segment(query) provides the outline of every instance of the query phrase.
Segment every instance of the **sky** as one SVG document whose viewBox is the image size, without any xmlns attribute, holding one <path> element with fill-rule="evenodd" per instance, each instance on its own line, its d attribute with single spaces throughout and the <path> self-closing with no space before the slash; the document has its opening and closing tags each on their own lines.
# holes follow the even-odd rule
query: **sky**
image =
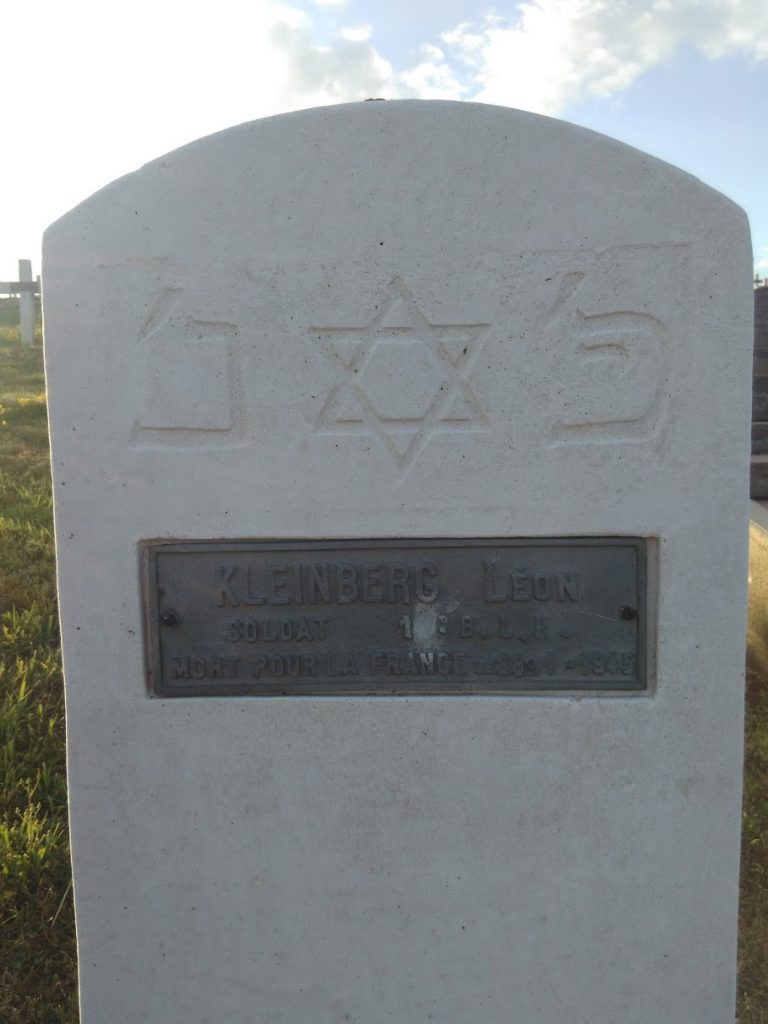
<svg viewBox="0 0 768 1024">
<path fill-rule="evenodd" d="M 16 279 L 18 258 L 30 258 L 38 274 L 43 228 L 109 181 L 189 141 L 238 123 L 291 110 L 376 97 L 472 100 L 519 108 L 567 120 L 614 137 L 683 168 L 738 202 L 751 218 L 756 273 L 768 277 L 768 0 L 531 0 L 487 6 L 477 0 L 203 0 L 37 0 L 30 4 L 0 0 L 3 155 L 0 164 L 0 280 Z"/>
</svg>

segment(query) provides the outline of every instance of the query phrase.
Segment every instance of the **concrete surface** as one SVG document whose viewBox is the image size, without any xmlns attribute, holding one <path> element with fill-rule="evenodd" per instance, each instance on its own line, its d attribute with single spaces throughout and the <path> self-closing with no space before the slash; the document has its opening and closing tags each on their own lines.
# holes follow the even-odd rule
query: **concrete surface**
<svg viewBox="0 0 768 1024">
<path fill-rule="evenodd" d="M 411 101 L 341 105 L 249 123 L 186 146 L 109 185 L 51 226 L 45 239 L 44 300 L 67 712 L 72 841 L 84 1024 L 386 1024 L 722 1023 L 733 1019 L 739 836 L 752 310 L 751 255 L 745 216 L 732 203 L 680 171 L 607 138 L 546 118 L 492 106 Z M 553 537 L 645 536 L 651 545 L 649 694 L 627 697 L 218 698 L 149 699 L 145 666 L 138 544 L 152 538 Z M 405 332 L 359 387 L 379 331 Z M 436 365 L 450 387 L 450 403 L 432 393 Z M 424 336 L 446 347 L 424 356 Z"/>
</svg>

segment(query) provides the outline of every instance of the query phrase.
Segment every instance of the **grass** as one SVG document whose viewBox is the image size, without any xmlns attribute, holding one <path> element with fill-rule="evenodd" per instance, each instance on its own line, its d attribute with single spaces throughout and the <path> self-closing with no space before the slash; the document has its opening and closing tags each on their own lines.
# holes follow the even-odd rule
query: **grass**
<svg viewBox="0 0 768 1024">
<path fill-rule="evenodd" d="M 5 1024 L 75 1024 L 77 1018 L 76 965 L 66 812 L 63 697 L 57 622 L 46 411 L 40 346 L 22 349 L 12 327 L 0 325 L 0 1020 Z"/>
<path fill-rule="evenodd" d="M 0 1023 L 5 1024 L 77 1024 L 76 963 L 66 816 L 63 703 L 57 623 L 45 398 L 40 346 L 22 349 L 13 324 L 3 324 L 3 305 L 0 301 Z M 749 671 L 747 693 L 746 764 L 739 961 L 739 1024 L 768 1024 L 768 672 Z"/>
<path fill-rule="evenodd" d="M 747 671 L 747 710 L 745 740 L 745 767 L 743 816 L 740 921 L 739 934 L 739 1024 L 768 1024 L 768 678 L 752 670 Z"/>
</svg>

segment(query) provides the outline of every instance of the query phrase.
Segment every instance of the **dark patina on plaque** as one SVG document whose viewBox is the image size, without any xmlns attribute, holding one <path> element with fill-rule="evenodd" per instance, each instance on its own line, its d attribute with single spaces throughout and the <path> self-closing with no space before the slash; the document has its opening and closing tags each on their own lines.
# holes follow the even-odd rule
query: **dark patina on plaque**
<svg viewBox="0 0 768 1024">
<path fill-rule="evenodd" d="M 611 692 L 646 692 L 646 541 L 641 538 L 548 538 L 538 539 L 147 542 L 142 546 L 149 687 L 154 696 L 414 695 Z"/>
</svg>

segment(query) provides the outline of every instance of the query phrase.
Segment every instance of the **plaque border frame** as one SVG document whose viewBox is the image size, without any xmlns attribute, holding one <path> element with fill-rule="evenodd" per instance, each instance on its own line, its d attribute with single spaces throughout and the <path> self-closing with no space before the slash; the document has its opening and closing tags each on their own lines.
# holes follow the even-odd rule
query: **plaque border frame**
<svg viewBox="0 0 768 1024">
<path fill-rule="evenodd" d="M 650 697 L 655 695 L 649 667 L 653 662 L 648 639 L 656 634 L 654 626 L 649 620 L 650 597 L 649 549 L 656 539 L 647 536 L 611 534 L 587 536 L 442 537 L 334 538 L 218 538 L 214 539 L 162 538 L 140 540 L 139 545 L 145 673 L 147 696 L 154 700 L 260 698 L 407 699 L 493 697 L 497 698 L 554 697 L 575 699 L 587 697 L 627 698 Z M 395 550 L 411 548 L 491 547 L 500 545 L 510 547 L 634 547 L 638 572 L 636 577 L 638 625 L 637 657 L 638 661 L 638 685 L 625 688 L 602 688 L 593 685 L 514 688 L 492 687 L 481 676 L 472 676 L 473 682 L 461 688 L 410 689 L 397 692 L 353 686 L 331 690 L 326 682 L 293 683 L 290 690 L 276 686 L 256 690 L 249 684 L 218 684 L 212 693 L 210 683 L 174 687 L 163 680 L 157 555 L 172 552 L 182 553 L 261 550 L 278 552 L 318 551 L 344 548 L 350 551 L 389 547 Z"/>
</svg>

